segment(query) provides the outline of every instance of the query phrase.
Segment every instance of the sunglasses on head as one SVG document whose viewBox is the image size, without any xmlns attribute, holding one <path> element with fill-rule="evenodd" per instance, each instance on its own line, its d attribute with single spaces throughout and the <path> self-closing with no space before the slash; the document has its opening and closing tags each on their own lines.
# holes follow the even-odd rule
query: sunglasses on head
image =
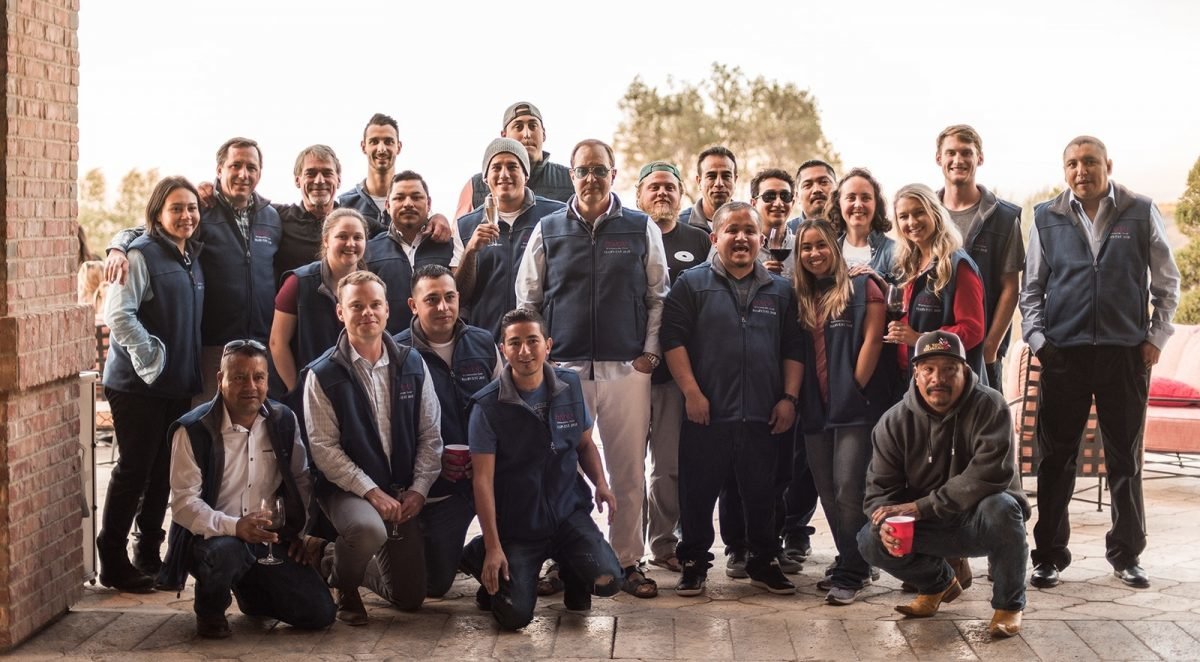
<svg viewBox="0 0 1200 662">
<path fill-rule="evenodd" d="M 264 353 L 268 350 L 265 345 L 257 340 L 249 339 L 240 339 L 231 341 L 225 344 L 223 350 L 223 356 L 247 347 L 255 351 Z"/>
<path fill-rule="evenodd" d="M 777 198 L 786 204 L 790 204 L 793 200 L 793 194 L 789 191 L 774 191 L 772 190 L 761 193 L 758 197 L 766 204 L 773 204 Z"/>
<path fill-rule="evenodd" d="M 601 165 L 595 166 L 575 166 L 571 170 L 575 177 L 579 179 L 584 179 L 590 174 L 599 180 L 607 177 L 611 171 L 609 167 Z"/>
</svg>

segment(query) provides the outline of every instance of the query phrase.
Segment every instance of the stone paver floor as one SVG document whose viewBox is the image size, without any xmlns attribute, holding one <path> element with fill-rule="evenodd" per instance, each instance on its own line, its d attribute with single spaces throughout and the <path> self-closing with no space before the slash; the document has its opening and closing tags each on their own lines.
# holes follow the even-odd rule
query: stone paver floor
<svg viewBox="0 0 1200 662">
<path fill-rule="evenodd" d="M 891 576 L 866 589 L 855 605 L 838 608 L 825 605 L 814 585 L 832 556 L 832 545 L 823 520 L 816 522 L 815 555 L 794 580 L 800 590 L 796 596 L 776 596 L 724 576 L 721 559 L 712 571 L 706 596 L 680 599 L 671 591 L 677 575 L 653 567 L 649 574 L 660 583 L 661 596 L 642 601 L 624 593 L 613 599 L 595 599 L 593 611 L 585 615 L 563 610 L 560 597 L 540 599 L 534 622 L 520 633 L 499 633 L 490 616 L 474 609 L 475 581 L 461 577 L 444 599 L 428 601 L 419 613 L 398 612 L 364 590 L 371 617 L 369 627 L 353 628 L 337 623 L 325 632 L 301 632 L 279 623 L 245 617 L 233 607 L 230 618 L 235 634 L 225 641 L 196 639 L 189 590 L 181 594 L 128 595 L 91 585 L 74 609 L 10 655 L 13 659 L 242 659 L 246 660 L 307 659 L 337 660 L 407 658 L 459 660 L 490 659 L 521 660 L 537 658 L 629 659 L 1032 660 L 1200 660 L 1200 477 L 1148 479 L 1145 492 L 1151 544 L 1142 559 L 1152 578 L 1152 587 L 1138 592 L 1117 582 L 1104 558 L 1104 537 L 1110 514 L 1080 501 L 1072 506 L 1072 550 L 1076 559 L 1055 590 L 1030 589 L 1023 633 L 1014 639 L 991 641 L 984 630 L 992 612 L 984 559 L 974 560 L 975 585 L 931 620 L 903 620 L 892 606 L 908 599 Z"/>
</svg>

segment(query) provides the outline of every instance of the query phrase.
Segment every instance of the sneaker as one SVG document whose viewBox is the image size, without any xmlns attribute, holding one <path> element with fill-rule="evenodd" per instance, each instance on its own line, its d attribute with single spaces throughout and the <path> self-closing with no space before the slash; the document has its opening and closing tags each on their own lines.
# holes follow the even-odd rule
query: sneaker
<svg viewBox="0 0 1200 662">
<path fill-rule="evenodd" d="M 812 554 L 812 548 L 809 539 L 800 537 L 785 539 L 783 554 L 799 563 L 805 563 Z"/>
<path fill-rule="evenodd" d="M 675 589 L 676 594 L 683 597 L 690 597 L 699 595 L 703 593 L 705 589 L 707 569 L 703 567 L 701 563 L 697 561 L 692 560 L 684 562 L 681 573 L 681 577 Z"/>
<path fill-rule="evenodd" d="M 726 568 L 725 572 L 728 577 L 738 579 L 744 579 L 750 577 L 746 570 L 747 554 L 746 550 L 735 550 L 727 556 Z"/>
<path fill-rule="evenodd" d="M 795 585 L 789 580 L 785 576 L 777 564 L 773 563 L 757 571 L 751 578 L 751 585 L 756 587 L 763 588 L 774 594 L 786 595 L 795 593 Z"/>
<path fill-rule="evenodd" d="M 817 582 L 816 587 L 818 590 L 827 592 L 832 590 L 834 586 L 831 576 L 827 576 Z M 870 585 L 871 581 L 868 579 L 863 580 L 861 588 L 865 588 Z"/>
<path fill-rule="evenodd" d="M 776 561 L 781 571 L 786 574 L 791 575 L 800 574 L 803 568 L 803 561 L 797 559 L 789 556 L 784 551 L 777 556 Z"/>
<path fill-rule="evenodd" d="M 197 624 L 197 635 L 203 638 L 214 639 L 223 639 L 231 636 L 232 632 L 226 617 L 223 613 L 212 616 L 202 616 L 197 614 L 196 618 Z"/>
<path fill-rule="evenodd" d="M 826 598 L 826 603 L 836 606 L 846 606 L 854 603 L 861 589 L 857 589 L 837 586 L 832 586 L 828 591 Z"/>
</svg>

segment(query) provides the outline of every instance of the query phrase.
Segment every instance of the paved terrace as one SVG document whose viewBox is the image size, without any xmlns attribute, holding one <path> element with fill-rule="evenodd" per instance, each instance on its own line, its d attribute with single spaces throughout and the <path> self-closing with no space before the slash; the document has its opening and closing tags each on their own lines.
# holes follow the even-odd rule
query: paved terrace
<svg viewBox="0 0 1200 662">
<path fill-rule="evenodd" d="M 691 599 L 676 597 L 672 590 L 677 575 L 653 567 L 649 574 L 660 584 L 660 598 L 642 601 L 624 593 L 613 599 L 596 598 L 589 615 L 563 611 L 561 597 L 540 599 L 535 621 L 520 633 L 499 633 L 490 615 L 475 610 L 475 580 L 460 578 L 445 599 L 427 601 L 419 613 L 399 612 L 364 590 L 371 621 L 368 627 L 352 628 L 336 622 L 328 631 L 302 632 L 276 622 L 252 619 L 231 608 L 232 639 L 217 641 L 196 639 L 190 593 L 130 595 L 91 585 L 74 609 L 10 655 L 14 659 L 238 659 L 258 661 L 281 659 L 364 660 L 402 658 L 439 660 L 614 659 L 644 659 L 1017 660 L 1199 660 L 1200 649 L 1200 478 L 1159 477 L 1145 482 L 1151 546 L 1142 559 L 1152 579 L 1152 588 L 1138 591 L 1124 586 L 1111 575 L 1102 544 L 1110 513 L 1097 513 L 1094 504 L 1074 502 L 1072 548 L 1076 559 L 1055 590 L 1030 590 L 1022 635 L 994 642 L 984 632 L 992 612 L 984 560 L 975 560 L 976 584 L 932 619 L 904 620 L 891 608 L 908 598 L 889 575 L 863 592 L 860 602 L 848 607 L 828 607 L 814 585 L 832 556 L 832 544 L 823 520 L 816 522 L 815 556 L 797 577 L 798 595 L 779 597 L 724 576 L 722 559 L 712 571 L 706 596 Z M 1080 480 L 1086 496 L 1095 495 L 1095 480 Z"/>
</svg>

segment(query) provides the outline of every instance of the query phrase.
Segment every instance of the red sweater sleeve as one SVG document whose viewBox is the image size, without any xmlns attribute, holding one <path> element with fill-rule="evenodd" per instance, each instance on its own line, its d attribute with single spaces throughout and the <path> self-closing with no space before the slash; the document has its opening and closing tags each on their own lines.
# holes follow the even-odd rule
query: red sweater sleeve
<svg viewBox="0 0 1200 662">
<path fill-rule="evenodd" d="M 983 285 L 980 278 L 965 261 L 960 261 L 956 275 L 955 299 L 953 303 L 954 316 L 957 323 L 942 328 L 942 330 L 955 333 L 962 341 L 965 349 L 969 350 L 981 344 L 985 337 L 985 315 L 983 295 Z"/>
<path fill-rule="evenodd" d="M 297 315 L 298 307 L 297 303 L 298 295 L 298 279 L 294 274 L 290 274 L 284 281 L 279 290 L 275 298 L 275 309 L 281 312 L 292 315 Z"/>
</svg>

